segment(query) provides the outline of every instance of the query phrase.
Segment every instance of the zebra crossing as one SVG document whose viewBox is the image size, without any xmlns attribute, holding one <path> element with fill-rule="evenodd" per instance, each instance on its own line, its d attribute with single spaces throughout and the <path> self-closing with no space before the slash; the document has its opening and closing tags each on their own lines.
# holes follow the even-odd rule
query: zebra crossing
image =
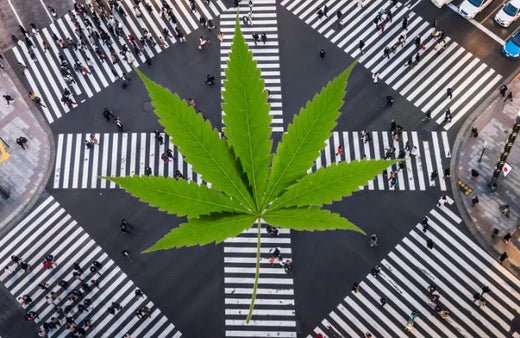
<svg viewBox="0 0 520 338">
<path fill-rule="evenodd" d="M 201 176 L 194 172 L 191 165 L 186 162 L 176 147 L 171 143 L 168 135 L 161 133 L 163 143 L 161 144 L 155 133 L 78 133 L 58 134 L 55 166 L 52 187 L 56 189 L 115 189 L 117 184 L 98 178 L 102 176 L 122 176 L 143 175 L 148 174 L 156 176 L 174 177 L 176 172 L 181 174 L 188 180 L 192 180 L 199 184 L 205 184 Z M 389 147 L 394 146 L 396 159 L 402 150 L 404 154 L 404 168 L 399 169 L 399 165 L 395 165 L 360 189 L 377 190 L 421 190 L 432 189 L 447 190 L 447 184 L 443 176 L 443 168 L 448 167 L 449 158 L 451 157 L 448 137 L 446 131 L 425 134 L 404 131 L 398 142 L 394 140 L 390 132 L 370 132 L 371 140 L 366 143 L 360 137 L 361 133 L 349 131 L 341 132 L 335 131 L 310 171 L 342 161 L 351 161 L 365 158 L 372 159 L 384 158 Z M 85 142 L 90 140 L 92 134 L 98 142 L 88 149 Z M 397 185 L 393 186 L 390 179 L 391 172 L 396 173 Z M 431 180 L 431 174 L 435 170 L 439 175 Z M 339 154 L 338 149 L 341 145 L 343 153 Z M 167 156 L 169 148 L 171 152 L 171 157 Z M 408 142 L 409 148 L 405 147 Z"/>
<path fill-rule="evenodd" d="M 55 317 L 64 325 L 65 316 L 72 318 L 79 329 L 89 319 L 92 325 L 86 332 L 87 337 L 121 337 L 128 332 L 134 337 L 182 337 L 180 333 L 147 297 L 136 297 L 134 293 L 137 287 L 115 263 L 51 195 L 41 203 L 18 224 L 0 239 L 0 260 L 3 268 L 0 277 L 0 281 L 16 299 L 28 294 L 33 301 L 23 307 L 26 312 L 34 311 L 40 317 L 35 320 L 39 326 Z M 32 267 L 29 272 L 25 272 L 10 259 L 12 255 L 18 256 Z M 58 264 L 52 269 L 44 269 L 41 265 L 49 253 L 53 255 Z M 72 333 L 61 326 L 57 329 L 49 332 L 49 337 L 67 337 Z M 140 319 L 133 313 L 143 305 L 150 309 L 150 317 Z M 76 261 L 83 270 L 79 278 L 73 277 L 73 265 Z M 107 312 L 113 302 L 118 302 L 122 308 L 113 315 Z M 88 270 L 95 260 L 102 264 L 97 271 Z M 80 290 L 83 294 L 74 300 L 69 299 L 73 291 Z M 77 306 L 85 302 L 88 312 L 81 312 Z M 52 291 L 59 295 L 53 302 L 48 299 Z M 63 279 L 70 284 L 65 287 L 59 285 Z M 40 283 L 47 283 L 46 289 L 40 288 Z M 90 305 L 86 304 L 86 299 L 90 299 Z M 60 314 L 60 308 L 65 312 Z M 97 281 L 97 288 L 93 281 Z"/>
<path fill-rule="evenodd" d="M 247 1 L 240 2 L 239 7 L 241 18 L 250 16 L 247 14 L 251 11 L 250 17 L 253 25 L 247 27 L 241 19 L 241 29 L 260 70 L 265 83 L 265 87 L 270 93 L 269 100 L 271 107 L 270 114 L 272 118 L 272 131 L 277 132 L 284 132 L 282 98 L 280 61 L 277 10 L 277 0 L 253 0 L 254 5 L 251 10 Z M 225 79 L 225 72 L 231 45 L 234 34 L 234 29 L 236 14 L 236 8 L 232 8 L 220 15 L 220 20 L 221 30 L 224 35 L 221 45 L 221 71 L 222 83 Z M 265 33 L 267 39 L 264 43 L 260 38 L 262 33 Z M 255 44 L 254 33 L 258 34 L 258 40 Z"/>
<path fill-rule="evenodd" d="M 98 143 L 92 145 L 90 149 L 86 146 L 85 141 L 90 140 L 91 133 L 71 133 L 67 134 L 58 134 L 57 141 L 56 161 L 54 169 L 53 189 L 111 189 L 116 188 L 116 184 L 97 177 L 100 176 L 121 176 L 145 175 L 148 167 L 152 176 L 167 176 L 174 177 L 176 171 L 180 172 L 186 179 L 194 181 L 199 184 L 203 183 L 201 176 L 194 173 L 190 164 L 184 161 L 183 157 L 175 146 L 170 143 L 170 137 L 162 133 L 163 143 L 161 144 L 154 133 L 93 133 Z M 167 156 L 169 148 L 171 152 L 171 157 Z"/>
<path fill-rule="evenodd" d="M 282 262 L 292 261 L 290 229 L 278 229 L 278 236 L 269 236 L 266 225 L 262 225 L 260 275 L 256 301 L 252 319 L 249 324 L 245 323 L 252 293 L 256 262 L 257 225 L 245 231 L 237 237 L 228 239 L 224 243 L 224 274 L 225 296 L 225 337 L 296 337 L 296 324 L 293 279 L 290 273 L 285 272 Z M 283 260 L 271 258 L 274 249 L 278 249 Z"/>
<path fill-rule="evenodd" d="M 332 137 L 327 141 L 324 149 L 316 160 L 314 166 L 308 171 L 313 171 L 334 163 L 364 159 L 378 159 L 385 158 L 386 150 L 393 146 L 398 159 L 400 151 L 404 156 L 404 168 L 400 169 L 398 164 L 389 168 L 364 187 L 359 189 L 378 190 L 425 190 L 429 188 L 437 188 L 442 191 L 447 191 L 447 182 L 443 176 L 444 168 L 449 167 L 450 147 L 447 132 L 432 132 L 424 135 L 414 131 L 410 132 L 404 131 L 398 141 L 393 140 L 391 132 L 370 132 L 371 141 L 365 142 L 361 137 L 361 133 L 348 131 L 342 132 L 334 131 Z M 393 171 L 397 176 L 397 185 L 392 186 L 390 176 Z M 431 179 L 431 174 L 435 170 L 438 174 L 437 178 Z M 410 151 L 405 150 L 408 142 Z M 343 149 L 341 153 L 338 149 L 339 147 Z M 416 146 L 417 150 L 411 150 Z"/>
<path fill-rule="evenodd" d="M 390 2 L 382 0 L 366 1 L 362 8 L 359 4 L 363 0 L 329 0 L 325 1 L 299 0 L 283 0 L 282 5 L 299 18 L 352 57 L 357 58 L 371 73 L 379 73 L 379 78 L 385 82 L 424 113 L 431 110 L 431 118 L 448 130 L 479 103 L 497 88 L 502 76 L 453 40 L 446 36 L 446 49 L 438 53 L 435 39 L 431 36 L 435 29 L 421 17 L 398 2 L 393 8 Z M 388 22 L 383 35 L 379 32 L 373 21 L 378 13 L 382 13 L 388 8 L 392 8 L 392 22 Z M 410 70 L 407 66 L 407 60 L 414 57 L 419 50 L 421 60 Z M 329 8 L 328 17 L 319 18 L 316 12 L 326 4 Z M 383 49 L 398 46 L 396 51 L 389 59 L 384 56 Z M 420 37 L 425 49 L 417 49 L 413 41 L 416 36 Z M 449 107 L 453 117 L 450 123 L 445 120 L 445 113 Z M 399 36 L 404 33 L 408 36 L 403 47 L 399 42 Z M 408 17 L 408 29 L 403 31 L 402 22 L 403 17 Z M 447 88 L 453 89 L 453 99 L 447 99 Z M 364 54 L 359 49 L 360 39 L 365 43 Z M 338 20 L 336 13 L 339 9 L 343 15 L 342 19 Z"/>
<path fill-rule="evenodd" d="M 26 67 L 24 74 L 32 91 L 42 99 L 42 110 L 48 122 L 52 123 L 70 111 L 71 107 L 61 101 L 64 90 L 69 90 L 74 101 L 79 104 L 85 101 L 118 79 L 121 75 L 132 71 L 132 65 L 137 67 L 173 44 L 177 43 L 174 32 L 176 26 L 186 35 L 197 29 L 201 15 L 207 20 L 218 17 L 226 8 L 222 0 L 203 1 L 195 0 L 196 10 L 192 12 L 189 0 L 165 0 L 164 3 L 171 7 L 175 22 L 166 18 L 161 11 L 162 3 L 158 0 L 147 1 L 153 11 L 146 10 L 141 3 L 137 5 L 131 0 L 118 1 L 127 13 L 122 18 L 115 10 L 112 14 L 113 18 L 105 18 L 99 14 L 100 24 L 97 30 L 92 14 L 81 16 L 71 11 L 30 37 L 33 44 L 34 57 L 30 57 L 28 46 L 20 41 L 12 50 L 14 59 Z M 157 43 L 153 46 L 146 44 L 142 45 L 140 54 L 134 48 L 130 48 L 125 62 L 121 56 L 124 45 L 132 46 L 128 38 L 131 34 L 138 42 L 143 35 L 143 29 L 147 30 Z M 72 67 L 78 62 L 89 69 L 90 73 L 83 75 L 78 71 L 72 73 L 73 83 L 67 84 L 60 70 L 60 54 Z M 110 35 L 111 46 L 96 42 L 89 32 L 99 32 L 101 29 Z M 80 49 L 62 48 L 52 35 L 64 39 L 71 38 L 80 44 Z M 116 25 L 116 21 L 120 23 L 123 34 L 119 36 L 112 31 Z M 111 47 L 120 61 L 112 62 Z M 96 48 L 106 57 L 106 61 L 101 60 L 96 53 Z M 83 39 L 86 43 L 83 48 L 80 43 Z M 170 33 L 165 36 L 163 29 Z M 160 43 L 160 38 L 164 38 L 164 43 Z M 137 16 L 136 7 L 141 14 Z M 44 48 L 44 40 L 48 47 Z"/>
<path fill-rule="evenodd" d="M 496 258 L 492 257 L 475 242 L 460 230 L 462 221 L 448 205 L 454 202 L 448 196 L 448 204 L 431 210 L 428 214 L 429 224 L 427 231 L 419 224 L 380 262 L 381 271 L 377 277 L 370 273 L 360 284 L 361 291 L 349 293 L 341 302 L 314 330 L 314 334 L 321 334 L 325 337 L 359 337 L 370 331 L 374 337 L 407 337 L 411 335 L 421 337 L 511 337 L 511 322 L 520 309 L 520 281 L 499 264 Z M 428 288 L 431 284 L 436 285 L 442 309 L 449 311 L 449 316 L 444 318 L 434 312 L 434 303 L 429 300 Z M 478 307 L 473 300 L 473 294 L 481 292 L 483 286 L 488 286 L 491 290 L 483 296 L 487 305 Z M 418 316 L 409 334 L 404 330 L 412 310 L 416 312 Z M 433 239 L 434 248 L 429 250 L 426 246 L 427 239 Z M 380 300 L 383 296 L 388 302 L 382 307 Z"/>
</svg>

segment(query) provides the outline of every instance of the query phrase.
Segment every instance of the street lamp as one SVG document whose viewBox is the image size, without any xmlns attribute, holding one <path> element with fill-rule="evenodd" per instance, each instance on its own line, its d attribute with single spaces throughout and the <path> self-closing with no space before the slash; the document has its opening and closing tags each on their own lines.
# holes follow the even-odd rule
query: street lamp
<svg viewBox="0 0 520 338">
<path fill-rule="evenodd" d="M 483 156 L 486 149 L 487 143 L 488 142 L 484 140 L 482 147 L 482 151 L 479 158 L 478 162 L 481 162 Z"/>
<path fill-rule="evenodd" d="M 516 118 L 515 124 L 513 126 L 512 130 L 507 139 L 504 148 L 501 153 L 499 160 L 495 166 L 492 177 L 489 183 L 489 186 L 492 192 L 496 191 L 498 178 L 503 169 L 509 154 L 517 136 L 520 131 L 520 111 Z"/>
</svg>

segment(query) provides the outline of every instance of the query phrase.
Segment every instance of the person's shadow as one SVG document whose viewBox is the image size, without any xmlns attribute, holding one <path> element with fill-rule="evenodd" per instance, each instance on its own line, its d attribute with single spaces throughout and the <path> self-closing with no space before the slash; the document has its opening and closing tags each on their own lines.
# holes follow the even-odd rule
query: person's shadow
<svg viewBox="0 0 520 338">
<path fill-rule="evenodd" d="M 508 333 L 508 337 L 513 337 L 513 334 L 516 332 L 520 332 L 520 314 L 517 312 L 511 323 L 511 327 Z"/>
</svg>

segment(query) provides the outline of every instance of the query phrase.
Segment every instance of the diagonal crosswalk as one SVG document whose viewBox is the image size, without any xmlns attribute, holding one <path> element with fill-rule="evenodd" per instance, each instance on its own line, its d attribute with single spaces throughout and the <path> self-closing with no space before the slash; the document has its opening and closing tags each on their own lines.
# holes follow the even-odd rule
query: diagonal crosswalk
<svg viewBox="0 0 520 338">
<path fill-rule="evenodd" d="M 137 287 L 103 250 L 83 229 L 51 195 L 41 203 L 19 223 L 0 239 L 0 258 L 3 269 L 0 275 L 0 281 L 15 298 L 27 295 L 33 300 L 23 308 L 28 313 L 33 311 L 40 317 L 35 320 L 40 327 L 56 318 L 59 322 L 58 328 L 48 331 L 48 337 L 70 337 L 74 329 L 66 328 L 66 318 L 74 324 L 76 331 L 80 328 L 85 328 L 87 337 L 121 337 L 127 333 L 135 337 L 181 337 L 181 333 L 168 320 L 151 300 L 144 295 L 140 298 L 134 294 Z M 42 264 L 48 254 L 53 254 L 57 264 L 53 269 L 43 269 Z M 10 259 L 12 255 L 16 255 L 31 266 L 31 270 L 26 272 Z M 134 312 L 145 305 L 150 311 L 150 318 L 138 318 Z M 119 303 L 121 309 L 112 315 L 108 311 L 113 302 Z M 78 277 L 73 276 L 73 263 L 78 263 L 82 271 Z M 102 265 L 93 272 L 90 268 L 96 260 Z M 81 313 L 79 304 L 86 304 L 87 311 Z M 53 292 L 58 297 L 53 301 L 49 300 Z M 68 281 L 68 286 L 60 285 L 61 281 Z M 88 320 L 92 325 L 89 329 L 85 324 Z M 41 283 L 47 284 L 45 289 L 41 287 Z M 79 291 L 78 296 L 72 296 Z"/>
<path fill-rule="evenodd" d="M 39 33 L 29 38 L 34 47 L 30 48 L 21 41 L 11 50 L 16 61 L 27 67 L 24 74 L 32 91 L 42 99 L 42 110 L 48 122 L 52 123 L 74 108 L 61 101 L 65 89 L 69 90 L 73 101 L 79 105 L 120 78 L 123 73 L 130 73 L 132 66 L 138 66 L 180 40 L 175 37 L 175 28 L 179 29 L 185 36 L 198 28 L 201 15 L 207 20 L 217 18 L 227 8 L 221 0 L 195 1 L 195 10 L 192 10 L 189 0 L 152 0 L 147 2 L 152 10 L 148 11 L 141 2 L 138 6 L 131 0 L 118 1 L 126 14 L 121 14 L 115 10 L 107 17 L 88 10 L 85 15 L 78 12 L 70 11 L 47 27 L 41 29 Z M 78 45 L 61 48 L 59 39 L 65 41 L 69 38 Z M 153 38 L 154 43 L 139 40 L 146 34 Z M 77 63 L 89 70 L 83 74 L 80 69 L 73 70 Z M 71 80 L 66 81 L 62 68 L 69 72 Z M 96 37 L 96 34 L 102 35 L 103 31 L 108 37 L 107 41 Z M 137 48 L 132 45 L 129 35 L 135 39 Z M 68 65 L 62 67 L 64 60 Z M 35 54 L 31 58 L 29 51 Z"/>
<path fill-rule="evenodd" d="M 358 337 L 370 331 L 375 337 L 407 337 L 411 335 L 419 337 L 511 337 L 511 322 L 520 309 L 520 281 L 499 264 L 496 258 L 492 257 L 460 230 L 462 221 L 449 205 L 454 202 L 448 196 L 448 204 L 433 209 L 428 213 L 428 228 L 424 232 L 422 224 L 417 224 L 403 240 L 380 262 L 381 272 L 376 276 L 370 274 L 359 284 L 362 289 L 358 292 L 350 292 L 346 297 L 314 330 L 314 334 L 321 334 L 327 337 Z M 434 310 L 435 304 L 430 298 L 428 289 L 430 285 L 436 285 L 440 308 L 449 312 L 448 317 L 444 318 Z M 481 293 L 484 286 L 490 287 L 490 291 L 484 294 L 485 305 L 478 306 L 479 301 L 474 301 L 474 293 Z M 408 334 L 405 330 L 412 310 L 419 314 Z M 428 238 L 434 242 L 433 249 L 429 249 L 426 244 Z M 381 305 L 381 297 L 386 298 L 386 305 Z"/>
<path fill-rule="evenodd" d="M 255 226 L 236 237 L 224 241 L 224 274 L 225 296 L 225 337 L 296 337 L 296 324 L 293 279 L 290 272 L 285 271 L 282 263 L 288 260 L 292 261 L 290 230 L 286 229 L 278 229 L 278 235 L 269 235 L 266 226 L 262 225 L 261 229 L 262 235 L 261 241 L 262 245 L 259 284 L 257 291 L 256 304 L 250 324 L 245 324 L 245 320 L 248 310 L 252 293 L 256 264 L 256 248 L 258 228 Z M 282 259 L 271 259 L 273 249 L 278 249 Z"/>
<path fill-rule="evenodd" d="M 370 140 L 366 142 L 361 137 L 362 133 L 349 131 L 342 132 L 334 131 L 332 137 L 327 141 L 324 149 L 316 160 L 312 171 L 343 161 L 349 162 L 364 159 L 380 159 L 385 157 L 391 145 L 395 148 L 395 158 L 399 158 L 399 153 L 404 156 L 402 168 L 398 165 L 388 168 L 384 173 L 379 175 L 365 187 L 359 189 L 378 190 L 407 190 L 411 191 L 418 190 L 425 190 L 429 188 L 436 188 L 442 191 L 447 191 L 447 181 L 444 177 L 444 168 L 449 167 L 449 159 L 451 155 L 447 132 L 434 132 L 423 134 L 414 131 L 410 132 L 403 131 L 399 140 L 394 140 L 391 132 L 369 132 Z M 438 176 L 431 179 L 432 171 L 437 171 Z M 392 172 L 396 177 L 392 180 Z"/>
<path fill-rule="evenodd" d="M 114 183 L 98 178 L 100 176 L 118 176 L 145 175 L 148 167 L 150 175 L 174 177 L 176 172 L 182 174 L 186 179 L 195 181 L 199 184 L 204 183 L 200 175 L 196 174 L 189 163 L 185 162 L 177 147 L 170 143 L 170 137 L 161 132 L 162 144 L 154 133 L 92 133 L 98 142 L 87 149 L 85 142 L 90 140 L 91 133 L 58 134 L 55 166 L 52 188 L 57 189 L 111 189 L 117 187 Z M 394 140 L 390 132 L 370 132 L 371 140 L 367 142 L 361 139 L 362 132 L 347 131 L 343 132 L 335 131 L 332 137 L 327 141 L 324 149 L 311 170 L 315 170 L 342 161 L 351 161 L 365 158 L 372 159 L 384 158 L 391 145 L 395 148 L 395 159 L 404 154 L 402 167 L 395 165 L 360 189 L 375 190 L 406 190 L 410 191 L 432 189 L 447 190 L 447 181 L 444 177 L 444 168 L 447 168 L 451 155 L 447 132 L 434 132 L 423 134 L 414 131 L 410 132 L 403 131 L 398 141 Z M 431 174 L 435 170 L 439 175 L 431 180 Z M 171 150 L 170 157 L 167 156 L 169 148 Z M 344 150 L 339 154 L 339 146 Z"/>
<path fill-rule="evenodd" d="M 393 7 L 391 2 L 380 0 L 367 2 L 361 7 L 362 0 L 331 0 L 323 1 L 301 0 L 283 0 L 281 4 L 311 27 L 352 57 L 357 58 L 370 72 L 379 73 L 379 78 L 390 86 L 424 113 L 430 110 L 432 118 L 447 130 L 474 108 L 496 88 L 503 77 L 449 37 L 445 37 L 446 49 L 440 49 L 432 33 L 435 29 L 425 20 L 398 2 Z M 391 8 L 392 22 L 386 22 L 384 33 L 380 33 L 374 21 L 378 13 L 382 13 Z M 316 14 L 325 5 L 329 6 L 328 15 L 321 18 Z M 411 68 L 406 65 L 410 58 L 414 59 L 417 53 L 421 59 Z M 393 47 L 397 48 L 387 59 L 383 52 L 385 47 Z M 452 117 L 451 122 L 445 121 L 445 113 L 449 107 Z M 421 37 L 422 48 L 417 48 L 414 42 L 416 37 Z M 403 29 L 402 21 L 406 16 L 408 21 L 407 30 Z M 453 97 L 448 99 L 447 88 L 453 89 Z M 363 54 L 358 47 L 361 39 L 364 43 Z M 406 36 L 403 45 L 398 41 L 402 34 Z M 338 10 L 342 13 L 340 21 L 336 14 Z"/>
<path fill-rule="evenodd" d="M 271 107 L 270 114 L 272 118 L 271 127 L 274 132 L 284 132 L 281 81 L 279 42 L 277 12 L 277 0 L 255 0 L 252 9 L 249 6 L 248 2 L 244 0 L 239 3 L 240 18 L 248 17 L 251 11 L 251 16 L 252 25 L 248 26 L 241 20 L 241 29 L 260 70 L 265 83 L 265 87 L 270 93 L 269 100 Z M 221 30 L 224 35 L 221 45 L 221 75 L 224 82 L 230 47 L 233 39 L 236 14 L 236 9 L 232 8 L 220 16 L 220 20 Z M 266 41 L 261 41 L 262 33 L 265 33 Z M 258 40 L 255 44 L 254 34 L 258 34 Z"/>
</svg>

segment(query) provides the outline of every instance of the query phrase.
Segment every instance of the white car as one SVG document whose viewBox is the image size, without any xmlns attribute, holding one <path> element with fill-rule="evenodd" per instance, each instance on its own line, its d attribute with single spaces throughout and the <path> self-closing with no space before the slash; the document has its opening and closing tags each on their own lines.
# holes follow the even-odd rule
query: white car
<svg viewBox="0 0 520 338">
<path fill-rule="evenodd" d="M 441 8 L 443 5 L 451 3 L 454 0 L 431 0 L 434 5 L 439 8 Z"/>
<path fill-rule="evenodd" d="M 504 27 L 508 27 L 516 20 L 520 17 L 520 0 L 511 0 L 505 4 L 499 12 L 498 11 L 495 17 L 495 21 L 500 25 Z"/>
<path fill-rule="evenodd" d="M 480 12 L 490 4 L 493 0 L 465 0 L 460 4 L 459 9 L 459 11 L 460 15 L 468 19 L 472 19 Z"/>
</svg>

